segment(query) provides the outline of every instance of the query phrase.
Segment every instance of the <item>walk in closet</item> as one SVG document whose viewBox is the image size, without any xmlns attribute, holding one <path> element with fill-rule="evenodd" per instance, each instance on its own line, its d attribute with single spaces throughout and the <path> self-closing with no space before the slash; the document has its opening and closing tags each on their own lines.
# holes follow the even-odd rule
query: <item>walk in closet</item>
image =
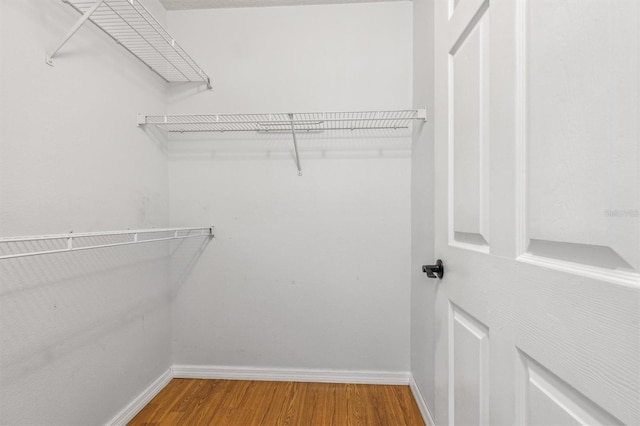
<svg viewBox="0 0 640 426">
<path fill-rule="evenodd" d="M 0 0 L 0 425 L 239 424 L 341 425 L 636 424 L 640 423 L 640 125 L 640 1 L 629 0 Z"/>
<path fill-rule="evenodd" d="M 411 135 L 429 120 L 424 104 L 413 107 L 411 88 L 411 3 L 406 1 L 328 5 L 168 10 L 158 0 L 11 1 L 2 3 L 2 205 L 0 209 L 0 268 L 2 279 L 2 424 L 102 424 L 128 421 L 155 391 L 159 391 L 171 377 L 279 378 L 307 377 L 307 381 L 407 384 L 409 355 L 410 214 L 409 209 Z"/>
</svg>

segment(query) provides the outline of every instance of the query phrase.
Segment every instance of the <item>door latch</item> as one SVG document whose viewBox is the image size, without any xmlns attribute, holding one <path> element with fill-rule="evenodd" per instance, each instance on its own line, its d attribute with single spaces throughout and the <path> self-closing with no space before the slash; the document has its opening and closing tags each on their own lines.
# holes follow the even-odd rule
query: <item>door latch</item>
<svg viewBox="0 0 640 426">
<path fill-rule="evenodd" d="M 438 259 L 435 265 L 422 265 L 422 272 L 426 273 L 429 278 L 437 278 L 442 279 L 444 274 L 444 266 L 442 260 Z"/>
</svg>

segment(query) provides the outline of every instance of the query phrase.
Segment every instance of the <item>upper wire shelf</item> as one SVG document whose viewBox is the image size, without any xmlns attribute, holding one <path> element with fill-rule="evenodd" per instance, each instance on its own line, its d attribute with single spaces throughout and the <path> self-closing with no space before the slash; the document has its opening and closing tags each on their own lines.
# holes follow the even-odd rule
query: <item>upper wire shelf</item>
<svg viewBox="0 0 640 426">
<path fill-rule="evenodd" d="M 168 132 L 231 132 L 292 133 L 296 165 L 299 176 L 302 172 L 296 134 L 300 132 L 320 132 L 328 130 L 369 130 L 373 129 L 388 130 L 407 129 L 414 120 L 426 121 L 426 108 L 407 110 L 332 112 L 278 113 L 248 114 L 179 115 L 153 116 L 138 115 L 138 126 L 154 125 Z"/>
<path fill-rule="evenodd" d="M 202 237 L 214 238 L 214 227 L 193 227 L 191 228 L 171 228 L 149 229 L 61 234 L 20 237 L 12 237 L 0 238 L 0 260 L 32 256 L 85 250 L 128 245 Z"/>
<path fill-rule="evenodd" d="M 138 120 L 138 125 L 154 125 L 169 132 L 256 132 L 260 133 L 281 132 L 319 132 L 327 130 L 399 129 L 408 129 L 412 121 L 417 120 L 426 121 L 426 109 L 421 109 L 409 110 L 375 111 L 328 112 L 282 113 L 242 114 L 184 115 L 150 116 L 139 115 Z"/>
<path fill-rule="evenodd" d="M 83 15 L 80 19 L 52 52 L 47 55 L 47 63 L 52 64 L 52 58 L 87 20 L 91 21 L 103 31 L 149 67 L 167 82 L 204 82 L 211 89 L 210 78 L 185 51 L 143 5 L 137 0 L 62 0 Z"/>
</svg>

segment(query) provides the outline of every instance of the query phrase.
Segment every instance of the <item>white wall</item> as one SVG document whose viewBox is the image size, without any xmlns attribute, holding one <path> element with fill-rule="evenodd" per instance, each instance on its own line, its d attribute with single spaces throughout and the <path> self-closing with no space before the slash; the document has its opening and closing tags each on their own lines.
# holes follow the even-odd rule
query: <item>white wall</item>
<svg viewBox="0 0 640 426">
<path fill-rule="evenodd" d="M 0 262 L 0 325 L 1 347 L 0 424 L 97 424 L 105 422 L 172 363 L 400 371 L 409 369 L 411 135 L 407 133 L 321 134 L 299 136 L 304 176 L 296 176 L 288 135 L 261 137 L 201 135 L 171 142 L 169 180 L 166 145 L 134 126 L 136 112 L 165 113 L 165 83 L 91 24 L 82 29 L 60 53 L 52 69 L 44 64 L 44 54 L 71 26 L 79 15 L 63 3 L 34 0 L 7 0 L 0 3 L 0 236 L 165 226 L 170 222 L 175 225 L 216 224 L 218 237 L 202 250 L 201 242 L 191 240 L 178 247 L 169 271 L 168 246 L 128 247 Z M 393 3 L 170 12 L 169 29 L 214 77 L 214 91 L 177 83 L 169 90 L 169 108 L 172 113 L 385 109 L 408 108 L 412 97 L 412 3 Z M 165 13 L 155 0 L 149 0 L 153 13 L 164 20 Z"/>
<path fill-rule="evenodd" d="M 317 134 L 300 136 L 303 176 L 298 178 L 291 152 L 292 144 L 289 134 L 264 137 L 219 135 L 179 136 L 170 143 L 170 173 L 171 223 L 177 226 L 192 223 L 211 223 L 217 227 L 217 235 L 186 279 L 180 283 L 174 305 L 173 359 L 176 364 L 404 371 L 409 370 L 410 240 L 410 133 L 384 134 L 377 133 Z M 205 93 L 178 84 L 170 90 L 169 109 L 172 113 L 269 112 L 408 108 L 411 104 L 412 25 L 411 2 L 168 12 L 169 29 L 213 75 L 214 91 Z"/>
<path fill-rule="evenodd" d="M 434 252 L 434 165 L 433 161 L 434 153 L 434 58 L 433 54 L 434 40 L 433 0 L 413 0 L 414 33 L 413 38 L 413 97 L 414 107 L 427 107 L 427 123 L 413 135 L 412 154 L 411 205 L 412 262 L 411 269 L 411 371 L 423 397 L 428 406 L 433 407 L 434 399 L 434 372 L 435 332 L 434 322 L 436 281 L 428 278 L 421 271 L 421 265 L 434 263 L 438 254 Z"/>
<path fill-rule="evenodd" d="M 73 25 L 80 15 L 60 1 L 24 0 L 3 0 L 0 4 L 0 86 L 0 236 L 109 230 L 168 225 L 168 179 L 166 153 L 155 141 L 134 125 L 137 111 L 164 111 L 166 100 L 166 84 L 90 23 L 80 31 L 59 54 L 52 69 L 44 63 L 45 50 L 50 49 Z M 0 424 L 103 424 L 170 365 L 170 320 L 167 246 L 146 245 L 0 261 L 0 333 L 1 339 Z M 162 17 L 166 12 L 154 0 L 153 13 Z"/>
</svg>

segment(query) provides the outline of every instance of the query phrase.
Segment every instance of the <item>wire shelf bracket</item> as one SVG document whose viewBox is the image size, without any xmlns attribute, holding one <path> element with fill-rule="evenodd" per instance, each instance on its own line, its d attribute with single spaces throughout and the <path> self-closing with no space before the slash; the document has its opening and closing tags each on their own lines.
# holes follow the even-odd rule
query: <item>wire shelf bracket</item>
<svg viewBox="0 0 640 426">
<path fill-rule="evenodd" d="M 298 174 L 302 174 L 300 163 L 297 140 L 297 134 L 307 132 L 373 130 L 389 130 L 408 129 L 412 122 L 426 122 L 427 118 L 426 108 L 406 110 L 377 111 L 325 112 L 287 113 L 241 114 L 185 115 L 168 115 L 162 116 L 138 115 L 137 122 L 138 126 L 155 126 L 170 133 L 211 132 L 220 132 L 292 133 L 295 157 Z"/>
<path fill-rule="evenodd" d="M 301 176 L 302 174 L 298 150 L 295 125 L 294 121 L 294 117 L 292 113 L 288 114 L 290 121 L 291 129 L 295 154 L 296 165 L 298 170 L 298 175 Z"/>
<path fill-rule="evenodd" d="M 169 34 L 165 29 L 141 3 L 137 0 L 61 0 L 83 15 L 79 19 L 53 50 L 47 53 L 45 59 L 47 64 L 53 66 L 53 58 L 87 21 L 91 21 L 99 28 L 124 48 L 136 57 L 167 82 L 204 82 L 208 89 L 212 88 L 210 78 Z"/>
<path fill-rule="evenodd" d="M 10 237 L 0 238 L 0 260 L 49 254 L 69 252 L 112 247 L 137 244 L 205 237 L 214 238 L 214 227 L 174 228 L 148 229 L 62 234 L 19 237 Z M 37 242 L 43 242 L 52 248 L 43 250 Z M 95 239 L 101 237 L 106 240 L 112 240 L 107 242 L 96 243 Z M 7 251 L 20 251 L 16 253 L 5 254 Z"/>
</svg>

